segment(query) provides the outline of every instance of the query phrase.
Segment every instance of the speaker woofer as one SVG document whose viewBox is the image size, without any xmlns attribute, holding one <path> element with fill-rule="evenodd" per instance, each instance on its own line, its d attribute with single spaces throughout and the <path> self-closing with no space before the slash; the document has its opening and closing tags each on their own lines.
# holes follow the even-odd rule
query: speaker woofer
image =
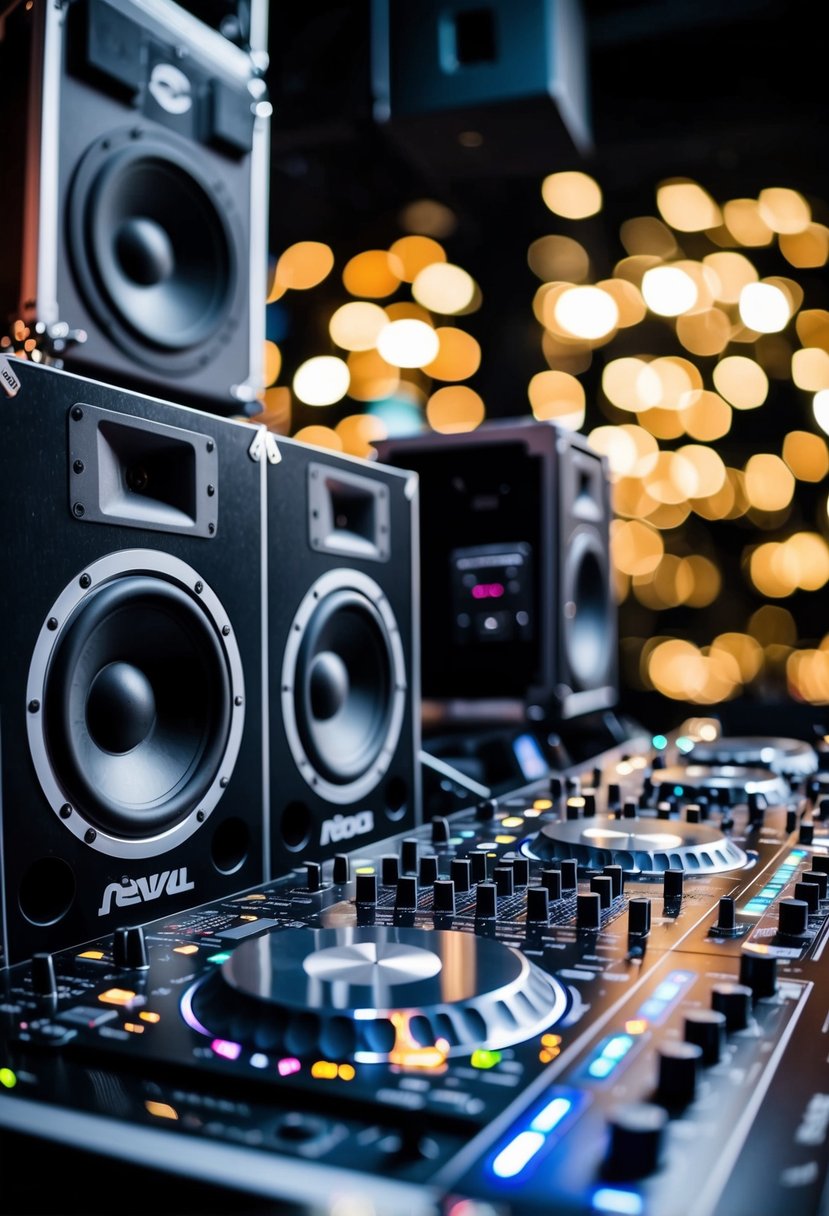
<svg viewBox="0 0 829 1216">
<path fill-rule="evenodd" d="M 565 582 L 564 633 L 567 663 L 575 688 L 594 688 L 606 680 L 611 655 L 607 624 L 609 595 L 607 560 L 604 548 L 592 529 L 585 529 L 576 533 L 571 542 L 567 558 Z"/>
<path fill-rule="evenodd" d="M 360 572 L 334 569 L 321 577 L 306 594 L 297 612 L 287 641 L 283 665 L 282 696 L 284 726 L 292 754 L 307 783 L 331 802 L 349 803 L 374 789 L 389 767 L 402 727 L 406 684 L 404 659 L 398 628 L 390 607 L 378 584 Z"/>
<path fill-rule="evenodd" d="M 162 553 L 127 551 L 96 562 L 59 597 L 41 633 L 32 661 L 29 684 L 29 733 L 35 767 L 45 792 L 67 826 L 91 845 L 116 855 L 152 855 L 189 836 L 203 822 L 226 784 L 238 751 L 243 701 L 241 663 L 220 603 L 190 567 Z"/>
<path fill-rule="evenodd" d="M 90 306 L 113 341 L 143 362 L 184 372 L 213 357 L 206 344 L 215 339 L 218 352 L 222 328 L 235 324 L 232 311 L 240 262 L 228 220 L 233 216 L 221 184 L 208 180 L 184 141 L 132 132 L 116 132 L 100 139 L 88 149 L 74 179 L 70 205 L 70 246 L 74 269 Z"/>
</svg>

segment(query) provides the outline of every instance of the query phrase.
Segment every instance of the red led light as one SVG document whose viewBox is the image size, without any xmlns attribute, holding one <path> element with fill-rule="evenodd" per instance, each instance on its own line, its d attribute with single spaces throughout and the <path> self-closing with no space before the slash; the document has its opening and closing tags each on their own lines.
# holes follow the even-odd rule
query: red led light
<svg viewBox="0 0 829 1216">
<path fill-rule="evenodd" d="M 502 583 L 480 583 L 472 587 L 472 594 L 473 598 L 478 599 L 499 598 L 503 596 L 505 589 Z"/>
</svg>

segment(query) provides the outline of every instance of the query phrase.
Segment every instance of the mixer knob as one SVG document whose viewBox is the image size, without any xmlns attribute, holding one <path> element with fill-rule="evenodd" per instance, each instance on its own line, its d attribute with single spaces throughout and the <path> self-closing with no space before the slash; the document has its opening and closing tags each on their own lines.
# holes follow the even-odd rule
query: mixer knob
<svg viewBox="0 0 829 1216">
<path fill-rule="evenodd" d="M 599 895 L 600 901 L 600 905 L 602 910 L 610 908 L 613 896 L 612 884 L 612 880 L 609 876 L 601 875 L 595 875 L 590 878 L 590 890 Z"/>
<path fill-rule="evenodd" d="M 736 904 L 734 898 L 729 896 L 724 896 L 720 898 L 718 905 L 718 916 L 713 928 L 715 932 L 730 933 L 735 931 L 736 927 Z"/>
<path fill-rule="evenodd" d="M 660 800 L 657 805 L 657 818 L 661 820 L 666 820 L 670 819 L 673 811 L 673 806 L 669 800 Z"/>
<path fill-rule="evenodd" d="M 316 892 L 320 890 L 322 877 L 322 867 L 320 863 L 315 861 L 309 861 L 305 863 L 307 889 L 312 892 Z"/>
<path fill-rule="evenodd" d="M 672 901 L 681 900 L 683 894 L 684 878 L 684 871 L 680 869 L 670 868 L 664 871 L 663 880 L 663 897 L 666 902 Z"/>
<path fill-rule="evenodd" d="M 608 864 L 603 867 L 603 875 L 611 878 L 612 886 L 612 894 L 614 899 L 621 896 L 624 890 L 624 872 L 621 865 L 615 864 Z"/>
<path fill-rule="evenodd" d="M 418 840 L 415 838 L 407 838 L 402 841 L 400 850 L 401 864 L 401 869 L 403 873 L 416 873 L 418 868 Z"/>
<path fill-rule="evenodd" d="M 649 934 L 651 925 L 651 900 L 647 897 L 635 897 L 628 901 L 628 933 L 638 937 L 645 937 Z"/>
<path fill-rule="evenodd" d="M 561 878 L 563 891 L 576 889 L 578 882 L 578 865 L 576 860 L 572 859 L 566 859 L 561 861 L 560 866 Z"/>
<path fill-rule="evenodd" d="M 487 854 L 481 851 L 475 851 L 469 854 L 469 859 L 471 867 L 472 880 L 476 883 L 486 881 L 487 877 Z"/>
<path fill-rule="evenodd" d="M 670 1109 L 680 1109 L 690 1104 L 695 1097 L 698 1072 L 702 1062 L 703 1050 L 698 1044 L 686 1041 L 666 1040 L 659 1049 L 659 1066 L 656 1096 L 660 1104 Z"/>
<path fill-rule="evenodd" d="M 827 897 L 827 886 L 829 883 L 829 877 L 825 872 L 815 869 L 803 872 L 801 877 L 803 882 L 812 882 L 818 886 L 820 900 L 825 900 Z"/>
<path fill-rule="evenodd" d="M 725 1014 L 715 1009 L 707 1010 L 693 1010 L 685 1016 L 684 1037 L 686 1042 L 695 1043 L 702 1049 L 702 1063 L 706 1065 L 718 1064 L 725 1043 L 726 1021 Z"/>
<path fill-rule="evenodd" d="M 756 791 L 750 791 L 747 796 L 748 817 L 749 825 L 753 827 L 758 828 L 762 826 L 764 821 L 764 817 L 765 801 L 761 799 Z"/>
<path fill-rule="evenodd" d="M 800 824 L 798 836 L 798 840 L 799 844 L 812 845 L 814 836 L 814 824 L 810 821 L 805 821 Z"/>
<path fill-rule="evenodd" d="M 438 879 L 433 886 L 433 906 L 436 914 L 455 914 L 455 889 L 454 882 L 450 879 Z"/>
<path fill-rule="evenodd" d="M 355 902 L 360 905 L 374 905 L 377 901 L 377 875 L 374 873 L 366 873 L 364 874 L 357 874 L 355 888 Z"/>
<path fill-rule="evenodd" d="M 332 880 L 335 885 L 343 885 L 349 882 L 350 878 L 350 863 L 347 854 L 336 854 L 333 861 Z"/>
<path fill-rule="evenodd" d="M 798 819 L 797 811 L 793 808 L 789 808 L 786 813 L 785 824 L 785 830 L 787 834 L 794 832 L 797 827 Z"/>
<path fill-rule="evenodd" d="M 421 886 L 432 885 L 439 876 L 439 864 L 437 855 L 425 855 L 420 858 L 419 873 L 419 882 Z"/>
<path fill-rule="evenodd" d="M 685 818 L 688 823 L 699 823 L 701 819 L 700 809 L 697 804 L 688 804 L 685 809 Z"/>
<path fill-rule="evenodd" d="M 816 884 L 804 881 L 795 882 L 794 891 L 794 895 L 795 901 L 800 901 L 805 902 L 808 910 L 808 914 L 816 914 L 819 910 L 819 890 Z"/>
<path fill-rule="evenodd" d="M 747 1027 L 751 1016 L 752 998 L 752 990 L 746 985 L 729 981 L 719 983 L 713 987 L 711 995 L 712 1008 L 725 1016 L 727 1032 L 739 1031 Z"/>
<path fill-rule="evenodd" d="M 806 901 L 798 898 L 780 900 L 778 906 L 778 930 L 781 935 L 795 937 L 803 936 L 808 930 L 809 907 Z"/>
<path fill-rule="evenodd" d="M 829 818 L 829 797 L 823 794 L 818 800 L 814 812 L 815 818 L 822 821 Z"/>
<path fill-rule="evenodd" d="M 146 969 L 149 965 L 143 926 L 120 927 L 115 930 L 113 936 L 113 960 L 116 966 L 129 969 Z"/>
<path fill-rule="evenodd" d="M 584 801 L 582 797 L 578 796 L 574 796 L 567 799 L 565 809 L 566 820 L 574 820 L 578 819 L 583 807 Z"/>
<path fill-rule="evenodd" d="M 576 919 L 576 928 L 594 931 L 599 929 L 601 925 L 601 904 L 600 895 L 594 892 L 580 894 L 577 896 Z"/>
<path fill-rule="evenodd" d="M 493 872 L 493 879 L 497 893 L 500 897 L 512 896 L 514 892 L 514 877 L 512 868 L 508 866 L 496 866 Z"/>
<path fill-rule="evenodd" d="M 609 783 L 607 789 L 607 805 L 609 810 L 616 810 L 620 805 L 620 797 L 621 799 L 620 787 L 618 783 Z"/>
<path fill-rule="evenodd" d="M 654 757 L 651 764 L 652 770 L 656 771 L 664 769 L 666 766 L 666 761 L 664 755 L 658 752 Z"/>
<path fill-rule="evenodd" d="M 448 820 L 445 817 L 437 816 L 432 819 L 431 828 L 431 841 L 433 846 L 447 844 L 450 837 L 450 829 Z"/>
<path fill-rule="evenodd" d="M 583 812 L 584 817 L 595 817 L 596 813 L 596 793 L 594 789 L 584 791 L 582 796 L 584 801 Z"/>
<path fill-rule="evenodd" d="M 606 1177 L 619 1180 L 632 1180 L 645 1177 L 657 1170 L 661 1164 L 668 1113 L 661 1105 L 643 1102 L 626 1104 L 615 1108 L 609 1115 L 610 1140 L 603 1170 Z"/>
<path fill-rule="evenodd" d="M 412 910 L 417 908 L 417 878 L 413 875 L 403 875 L 398 878 L 396 887 L 395 908 L 402 910 Z"/>
<path fill-rule="evenodd" d="M 820 872 L 829 875 L 829 855 L 819 854 L 812 857 L 812 868 L 811 873 Z"/>
<path fill-rule="evenodd" d="M 469 891 L 472 879 L 471 872 L 472 869 L 470 861 L 466 858 L 454 858 L 451 863 L 450 868 L 450 876 L 455 884 L 455 888 L 458 893 Z"/>
<path fill-rule="evenodd" d="M 527 886 L 529 882 L 529 860 L 525 858 L 520 857 L 512 859 L 512 866 L 514 881 L 516 886 Z"/>
<path fill-rule="evenodd" d="M 397 854 L 386 854 L 381 859 L 381 882 L 383 886 L 396 886 L 400 873 L 399 859 Z"/>
<path fill-rule="evenodd" d="M 486 822 L 491 820 L 495 817 L 498 807 L 498 801 L 494 798 L 488 798 L 480 801 L 476 807 L 476 817 L 479 821 Z"/>
<path fill-rule="evenodd" d="M 740 971 L 739 975 L 740 983 L 749 987 L 752 991 L 754 1002 L 762 998 L 774 996 L 777 990 L 776 959 L 774 955 L 744 950 L 740 959 Z"/>
<path fill-rule="evenodd" d="M 549 919 L 549 893 L 546 887 L 542 886 L 527 888 L 527 922 L 547 923 Z"/>
<path fill-rule="evenodd" d="M 53 957 L 50 953 L 38 952 L 33 955 L 31 961 L 31 975 L 32 989 L 38 996 L 53 997 L 57 996 L 57 985 Z"/>
<path fill-rule="evenodd" d="M 550 901 L 556 901 L 560 899 L 562 894 L 562 877 L 560 869 L 546 868 L 541 872 L 541 884 L 548 892 Z"/>
<path fill-rule="evenodd" d="M 580 792 L 580 777 L 573 775 L 575 776 L 570 776 L 565 779 L 565 790 L 570 795 L 578 795 Z"/>
<path fill-rule="evenodd" d="M 638 813 L 638 804 L 636 799 L 632 798 L 626 798 L 622 808 L 622 818 L 635 818 Z"/>
<path fill-rule="evenodd" d="M 491 919 L 495 918 L 497 910 L 497 890 L 494 882 L 479 882 L 476 889 L 476 918 Z"/>
<path fill-rule="evenodd" d="M 549 792 L 550 796 L 553 800 L 557 800 L 562 796 L 563 788 L 562 781 L 559 776 L 551 776 L 549 780 Z"/>
<path fill-rule="evenodd" d="M 591 779 L 591 785 L 593 790 L 597 789 L 601 786 L 602 778 L 602 770 L 600 766 L 594 766 L 592 770 Z"/>
</svg>

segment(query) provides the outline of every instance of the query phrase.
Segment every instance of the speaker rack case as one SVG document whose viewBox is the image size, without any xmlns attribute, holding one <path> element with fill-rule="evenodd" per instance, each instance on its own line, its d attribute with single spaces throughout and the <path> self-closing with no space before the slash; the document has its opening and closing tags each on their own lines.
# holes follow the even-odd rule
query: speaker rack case
<svg viewBox="0 0 829 1216">
<path fill-rule="evenodd" d="M 4 659 L 0 673 L 0 877 L 2 881 L 1 965 L 90 940 L 105 933 L 228 895 L 268 880 L 267 687 L 264 680 L 266 568 L 264 428 L 141 395 L 24 359 L 0 357 L 0 440 L 5 468 L 0 494 L 5 568 L 0 597 Z"/>
</svg>

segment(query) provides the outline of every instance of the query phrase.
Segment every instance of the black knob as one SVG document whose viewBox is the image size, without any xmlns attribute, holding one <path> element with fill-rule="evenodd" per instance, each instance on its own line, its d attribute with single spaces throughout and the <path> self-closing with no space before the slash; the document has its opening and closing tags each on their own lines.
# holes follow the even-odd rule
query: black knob
<svg viewBox="0 0 829 1216">
<path fill-rule="evenodd" d="M 725 1043 L 726 1021 L 725 1014 L 715 1009 L 707 1010 L 693 1010 L 685 1016 L 684 1037 L 687 1042 L 697 1044 L 702 1050 L 702 1063 L 706 1065 L 718 1064 Z"/>
<path fill-rule="evenodd" d="M 577 929 L 598 930 L 601 924 L 601 901 L 598 893 L 590 892 L 577 895 L 576 920 Z"/>
<path fill-rule="evenodd" d="M 623 818 L 636 818 L 638 811 L 637 800 L 628 797 L 623 804 Z"/>
<path fill-rule="evenodd" d="M 364 874 L 357 874 L 355 886 L 355 903 L 363 905 L 372 905 L 377 903 L 377 875 L 373 873 L 366 873 Z"/>
<path fill-rule="evenodd" d="M 512 859 L 512 866 L 514 882 L 516 886 L 526 886 L 529 882 L 529 875 L 530 867 L 528 859 L 521 857 Z"/>
<path fill-rule="evenodd" d="M 815 817 L 822 821 L 829 817 L 829 798 L 824 794 L 819 798 L 815 808 Z"/>
<path fill-rule="evenodd" d="M 819 890 L 816 884 L 804 881 L 797 881 L 794 886 L 794 895 L 795 901 L 802 901 L 806 903 L 809 915 L 819 912 Z"/>
<path fill-rule="evenodd" d="M 726 1016 L 726 1031 L 730 1032 L 745 1029 L 748 1025 L 751 1014 L 752 1000 L 752 990 L 746 985 L 734 982 L 721 982 L 713 987 L 711 995 L 712 1008 Z"/>
<path fill-rule="evenodd" d="M 451 861 L 450 868 L 450 876 L 455 884 L 455 888 L 458 893 L 468 892 L 470 888 L 472 879 L 471 872 L 472 867 L 468 858 L 456 858 Z"/>
<path fill-rule="evenodd" d="M 566 820 L 575 820 L 579 818 L 583 807 L 583 799 L 579 796 L 574 796 L 567 799 L 565 807 Z"/>
<path fill-rule="evenodd" d="M 454 882 L 450 879 L 439 879 L 434 882 L 433 889 L 433 906 L 436 914 L 455 914 L 455 889 Z"/>
<path fill-rule="evenodd" d="M 595 817 L 596 813 L 596 791 L 593 789 L 583 791 L 583 815 L 586 817 Z"/>
<path fill-rule="evenodd" d="M 675 869 L 671 868 L 664 871 L 663 880 L 663 896 L 665 901 L 678 900 L 682 898 L 684 882 L 684 871 L 680 869 Z"/>
<path fill-rule="evenodd" d="M 620 897 L 624 890 L 624 872 L 622 866 L 617 864 L 604 865 L 602 875 L 609 877 L 612 883 L 612 894 L 614 899 Z"/>
<path fill-rule="evenodd" d="M 476 818 L 480 821 L 490 821 L 495 817 L 498 807 L 497 799 L 491 798 L 487 798 L 478 803 L 476 809 Z"/>
<path fill-rule="evenodd" d="M 431 841 L 433 846 L 438 845 L 444 845 L 448 843 L 450 836 L 450 828 L 448 820 L 445 817 L 437 816 L 432 819 L 431 828 Z"/>
<path fill-rule="evenodd" d="M 397 909 L 406 910 L 416 909 L 418 889 L 416 876 L 412 875 L 403 875 L 398 878 L 396 888 L 395 905 Z"/>
<path fill-rule="evenodd" d="M 753 827 L 759 827 L 763 825 L 764 820 L 765 802 L 756 791 L 750 791 L 747 796 L 748 817 L 749 825 Z"/>
<path fill-rule="evenodd" d="M 548 892 L 550 901 L 555 901 L 560 899 L 562 894 L 562 878 L 560 869 L 546 868 L 541 872 L 541 884 Z"/>
<path fill-rule="evenodd" d="M 476 889 L 476 917 L 484 919 L 491 919 L 496 916 L 497 904 L 497 896 L 496 887 L 493 882 L 479 882 Z"/>
<path fill-rule="evenodd" d="M 476 883 L 486 881 L 487 877 L 487 854 L 481 851 L 475 851 L 469 854 L 469 859 L 471 866 L 472 881 Z"/>
<path fill-rule="evenodd" d="M 826 873 L 816 869 L 804 871 L 801 877 L 801 881 L 814 883 L 818 886 L 819 894 L 819 899 L 823 900 L 827 898 L 827 892 L 829 881 L 829 877 Z"/>
<path fill-rule="evenodd" d="M 306 886 L 309 891 L 316 892 L 320 890 L 322 877 L 322 867 L 320 863 L 315 861 L 309 861 L 305 863 L 306 875 Z"/>
<path fill-rule="evenodd" d="M 607 787 L 607 801 L 608 809 L 613 810 L 619 808 L 621 795 L 619 783 L 609 783 Z"/>
<path fill-rule="evenodd" d="M 433 855 L 425 855 L 420 858 L 419 871 L 419 881 L 421 886 L 432 885 L 439 876 L 439 867 L 438 856 Z"/>
<path fill-rule="evenodd" d="M 512 868 L 507 866 L 496 866 L 493 872 L 493 878 L 498 896 L 512 896 L 514 892 L 514 878 Z"/>
<path fill-rule="evenodd" d="M 700 812 L 700 817 L 701 821 L 708 821 L 710 817 L 709 805 L 708 804 L 708 799 L 703 796 L 698 798 L 697 803 L 691 805 L 698 805 Z"/>
<path fill-rule="evenodd" d="M 396 886 L 400 874 L 399 861 L 397 854 L 387 854 L 382 856 L 381 861 L 381 885 L 386 886 Z"/>
<path fill-rule="evenodd" d="M 603 910 L 610 908 L 613 896 L 612 887 L 612 880 L 609 876 L 601 875 L 595 875 L 590 878 L 590 891 L 598 894 L 600 899 L 600 905 Z"/>
<path fill-rule="evenodd" d="M 554 801 L 562 796 L 563 788 L 562 779 L 558 776 L 554 775 L 549 778 L 549 794 Z"/>
<path fill-rule="evenodd" d="M 591 775 L 591 783 L 594 790 L 601 786 L 603 773 L 601 766 L 594 766 Z"/>
<path fill-rule="evenodd" d="M 644 937 L 649 934 L 651 925 L 651 900 L 647 897 L 635 897 L 628 900 L 628 928 L 629 934 L 639 937 Z"/>
<path fill-rule="evenodd" d="M 752 991 L 754 1001 L 767 997 L 773 996 L 777 990 L 776 959 L 774 955 L 752 952 L 744 949 L 740 959 L 740 983 L 749 987 Z"/>
<path fill-rule="evenodd" d="M 657 818 L 661 820 L 666 820 L 670 819 L 673 811 L 673 807 L 670 801 L 662 800 L 657 805 Z"/>
<path fill-rule="evenodd" d="M 145 969 L 149 966 L 143 926 L 138 926 L 120 927 L 115 930 L 113 936 L 113 960 L 116 966 L 129 969 Z"/>
<path fill-rule="evenodd" d="M 814 824 L 810 821 L 800 822 L 798 837 L 798 843 L 809 845 L 813 843 L 814 831 Z"/>
<path fill-rule="evenodd" d="M 829 855 L 820 854 L 812 857 L 812 872 L 820 872 L 829 875 Z"/>
<path fill-rule="evenodd" d="M 603 1169 L 605 1177 L 621 1180 L 631 1180 L 645 1177 L 658 1169 L 661 1164 L 668 1113 L 661 1105 L 643 1102 L 627 1104 L 615 1108 L 609 1115 L 609 1146 Z"/>
<path fill-rule="evenodd" d="M 335 885 L 342 885 L 348 883 L 350 879 L 350 863 L 347 854 L 336 854 L 333 860 L 332 880 Z"/>
<path fill-rule="evenodd" d="M 53 958 L 50 953 L 38 952 L 33 955 L 31 961 L 31 979 L 33 992 L 40 996 L 57 996 L 57 984 Z"/>
<path fill-rule="evenodd" d="M 547 923 L 549 919 L 549 893 L 546 887 L 540 886 L 527 888 L 527 922 Z"/>
<path fill-rule="evenodd" d="M 786 813 L 785 826 L 785 830 L 787 834 L 794 832 L 797 826 L 798 820 L 797 812 L 794 808 L 789 808 Z"/>
<path fill-rule="evenodd" d="M 576 795 L 580 793 L 581 782 L 579 777 L 575 775 L 566 777 L 565 782 L 565 789 L 569 795 Z"/>
<path fill-rule="evenodd" d="M 698 1044 L 686 1041 L 666 1040 L 659 1049 L 658 1078 L 656 1096 L 658 1101 L 669 1109 L 680 1109 L 691 1103 L 695 1097 L 698 1072 L 701 1065 L 703 1053 L 702 1049 Z"/>
<path fill-rule="evenodd" d="M 699 805 L 695 804 L 689 804 L 685 809 L 685 818 L 688 823 L 694 824 L 699 823 L 701 818 Z"/>
<path fill-rule="evenodd" d="M 714 931 L 727 932 L 733 932 L 736 928 L 736 907 L 735 898 L 728 896 L 724 896 L 719 899 L 717 920 L 713 927 Z"/>
<path fill-rule="evenodd" d="M 560 867 L 562 886 L 562 890 L 572 890 L 576 888 L 578 883 L 578 865 L 576 860 L 572 859 L 566 859 L 560 862 Z"/>
<path fill-rule="evenodd" d="M 415 838 L 407 838 L 402 841 L 400 850 L 401 864 L 401 871 L 404 873 L 416 873 L 418 868 L 418 840 Z"/>
<path fill-rule="evenodd" d="M 795 937 L 803 936 L 808 930 L 809 907 L 805 900 L 797 898 L 780 900 L 778 906 L 778 930 L 781 935 Z"/>
</svg>

